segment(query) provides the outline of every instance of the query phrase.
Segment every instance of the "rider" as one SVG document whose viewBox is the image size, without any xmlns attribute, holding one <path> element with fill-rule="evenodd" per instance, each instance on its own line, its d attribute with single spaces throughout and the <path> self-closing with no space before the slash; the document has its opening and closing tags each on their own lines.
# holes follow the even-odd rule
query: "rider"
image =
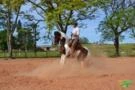
<svg viewBox="0 0 135 90">
<path fill-rule="evenodd" d="M 71 36 L 71 42 L 72 40 L 71 45 L 71 53 L 73 54 L 75 50 L 76 49 L 78 44 L 79 44 L 79 37 L 80 31 L 78 25 L 79 24 L 75 22 L 73 25 L 73 28 Z"/>
<path fill-rule="evenodd" d="M 72 39 L 79 39 L 79 35 L 80 31 L 79 30 L 78 23 L 74 23 L 73 26 L 73 28 L 71 36 Z"/>
</svg>

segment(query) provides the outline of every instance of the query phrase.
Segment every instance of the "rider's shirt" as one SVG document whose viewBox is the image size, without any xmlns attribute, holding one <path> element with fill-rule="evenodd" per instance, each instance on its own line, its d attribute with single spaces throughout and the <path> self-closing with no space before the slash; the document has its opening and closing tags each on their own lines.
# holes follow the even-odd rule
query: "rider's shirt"
<svg viewBox="0 0 135 90">
<path fill-rule="evenodd" d="M 79 29 L 80 28 L 76 27 L 74 29 L 73 27 L 72 34 L 73 34 L 72 39 L 76 38 L 77 35 L 79 38 L 79 32 L 80 34 Z"/>
</svg>

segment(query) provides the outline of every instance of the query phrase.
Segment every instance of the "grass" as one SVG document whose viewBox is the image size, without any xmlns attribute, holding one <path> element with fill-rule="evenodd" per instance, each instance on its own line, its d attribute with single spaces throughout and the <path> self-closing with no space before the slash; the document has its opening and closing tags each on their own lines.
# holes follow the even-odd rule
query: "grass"
<svg viewBox="0 0 135 90">
<path fill-rule="evenodd" d="M 92 55 L 95 56 L 100 56 L 104 55 L 105 56 L 114 57 L 115 55 L 115 49 L 113 45 L 114 44 L 108 44 L 100 45 L 90 44 L 86 44 L 88 45 L 84 45 L 90 49 Z M 134 56 L 135 56 L 135 44 L 121 44 L 120 47 L 120 55 L 123 56 L 131 56 L 129 57 Z"/>
<path fill-rule="evenodd" d="M 121 82 L 120 80 L 120 85 L 123 90 L 128 89 L 130 85 L 131 86 L 133 82 L 132 80 L 122 80 Z"/>
<path fill-rule="evenodd" d="M 61 54 L 57 51 L 43 51 L 45 52 L 41 51 L 37 51 L 36 54 L 32 51 L 29 51 L 26 53 L 22 51 L 21 52 L 13 51 L 13 57 L 18 58 L 41 58 L 54 57 L 59 57 L 60 55 Z M 6 53 L 8 52 L 0 52 L 0 58 L 4 58 L 5 57 L 6 58 L 8 54 Z"/>
<path fill-rule="evenodd" d="M 113 45 L 111 44 L 98 45 L 94 44 L 85 44 L 83 45 L 89 48 L 92 55 L 93 56 L 105 56 L 114 57 L 115 55 L 115 49 Z M 18 52 L 20 51 L 14 51 L 13 54 L 14 57 L 19 58 L 40 58 L 55 57 L 59 57 L 60 55 L 61 54 L 57 51 L 38 51 L 36 54 L 32 51 L 28 51 L 28 52 L 26 55 L 24 51 Z M 121 44 L 120 47 L 120 55 L 123 56 L 128 56 L 132 57 L 130 56 L 135 56 L 135 44 Z M 7 52 L 4 52 L 0 51 L 0 58 L 8 57 L 7 56 Z"/>
</svg>

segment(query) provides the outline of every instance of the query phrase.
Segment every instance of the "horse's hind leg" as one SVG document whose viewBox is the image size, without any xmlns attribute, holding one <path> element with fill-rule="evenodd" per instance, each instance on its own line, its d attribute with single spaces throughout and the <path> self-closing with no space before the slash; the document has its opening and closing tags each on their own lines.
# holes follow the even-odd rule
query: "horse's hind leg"
<svg viewBox="0 0 135 90">
<path fill-rule="evenodd" d="M 87 57 L 88 55 L 88 51 L 85 49 L 80 49 L 82 50 L 78 53 L 77 58 L 77 59 L 80 63 L 81 64 L 81 68 L 87 67 L 86 66 Z"/>
</svg>

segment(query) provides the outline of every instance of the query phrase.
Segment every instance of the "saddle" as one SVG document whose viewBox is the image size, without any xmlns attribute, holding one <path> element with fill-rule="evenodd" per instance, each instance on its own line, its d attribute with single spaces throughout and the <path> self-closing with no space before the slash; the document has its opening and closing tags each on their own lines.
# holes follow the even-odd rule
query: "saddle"
<svg viewBox="0 0 135 90">
<path fill-rule="evenodd" d="M 70 39 L 68 44 L 70 48 L 74 51 L 80 49 L 82 47 L 80 42 L 79 39 Z"/>
</svg>

